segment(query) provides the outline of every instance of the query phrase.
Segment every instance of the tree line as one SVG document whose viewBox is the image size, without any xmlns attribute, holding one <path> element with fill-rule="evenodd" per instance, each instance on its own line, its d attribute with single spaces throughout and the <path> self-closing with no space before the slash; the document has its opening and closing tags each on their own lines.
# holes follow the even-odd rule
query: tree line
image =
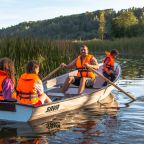
<svg viewBox="0 0 144 144">
<path fill-rule="evenodd" d="M 15 26 L 12 26 L 8 28 L 4 28 L 0 30 L 0 37 L 12 37 L 16 36 L 21 37 L 27 37 L 40 38 L 53 39 L 60 40 L 58 39 L 73 40 L 86 40 L 98 38 L 101 39 L 109 39 L 125 37 L 131 37 L 144 36 L 144 7 L 142 8 L 133 8 L 135 7 L 128 9 L 124 9 L 120 11 L 116 12 L 116 11 L 112 9 L 100 10 L 92 12 L 88 12 L 80 14 L 73 15 L 67 16 L 61 16 L 53 19 L 40 21 L 32 22 L 24 22 L 19 24 Z"/>
</svg>

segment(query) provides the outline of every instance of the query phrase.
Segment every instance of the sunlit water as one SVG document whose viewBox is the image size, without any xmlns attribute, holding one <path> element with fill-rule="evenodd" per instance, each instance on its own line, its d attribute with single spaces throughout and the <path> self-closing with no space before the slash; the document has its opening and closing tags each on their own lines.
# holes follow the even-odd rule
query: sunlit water
<svg viewBox="0 0 144 144">
<path fill-rule="evenodd" d="M 127 92 L 137 97 L 137 101 L 127 104 L 130 100 L 129 98 L 115 89 L 113 93 L 116 97 L 116 101 L 111 101 L 106 105 L 99 105 L 99 104 L 84 108 L 83 109 L 74 111 L 49 118 L 30 124 L 25 123 L 3 122 L 0 123 L 0 144 L 7 144 L 11 143 L 16 144 L 38 144 L 38 142 L 42 144 L 47 144 L 45 143 L 54 144 L 61 144 L 59 143 L 68 144 L 125 144 L 129 143 L 130 144 L 134 143 L 139 144 L 144 144 L 144 66 L 143 64 L 144 58 L 140 58 L 134 59 L 135 58 L 124 59 L 119 59 L 119 62 L 122 66 L 122 75 L 118 85 Z M 116 108 L 110 109 L 109 106 L 117 107 L 117 103 L 118 101 L 119 109 Z M 125 64 L 121 63 L 125 62 Z"/>
</svg>

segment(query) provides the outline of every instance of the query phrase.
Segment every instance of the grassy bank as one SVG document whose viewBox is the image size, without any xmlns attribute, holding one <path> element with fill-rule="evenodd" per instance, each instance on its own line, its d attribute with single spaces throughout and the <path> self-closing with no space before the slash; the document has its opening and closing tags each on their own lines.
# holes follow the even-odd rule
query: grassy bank
<svg viewBox="0 0 144 144">
<path fill-rule="evenodd" d="M 118 49 L 121 55 L 130 56 L 141 56 L 143 55 L 144 57 L 144 37 L 139 37 L 135 38 L 124 38 L 112 40 L 103 40 L 105 41 L 99 40 L 92 40 L 84 42 L 86 44 L 87 44 L 91 51 L 97 53 L 104 53 L 104 51 L 108 50 L 110 51 L 112 49 Z"/>
<path fill-rule="evenodd" d="M 122 57 L 123 56 L 144 56 L 144 37 L 140 37 L 136 38 L 126 38 L 111 40 L 94 40 L 78 42 L 66 41 L 61 41 L 45 40 L 29 38 L 6 38 L 0 39 L 0 57 L 8 57 L 12 59 L 15 63 L 16 71 L 17 78 L 20 74 L 24 72 L 24 66 L 27 61 L 32 60 L 38 60 L 41 64 L 41 69 L 40 73 L 41 77 L 44 77 L 54 69 L 59 66 L 61 62 L 69 63 L 71 61 L 78 55 L 80 46 L 84 44 L 88 45 L 89 49 L 90 49 L 90 53 L 97 54 L 104 54 L 104 51 L 108 50 L 109 51 L 112 49 L 118 49 Z M 58 74 L 64 73 L 61 69 Z"/>
<path fill-rule="evenodd" d="M 24 66 L 27 61 L 32 60 L 38 60 L 41 64 L 41 69 L 40 73 L 41 77 L 43 77 L 49 73 L 54 69 L 59 66 L 60 63 L 63 62 L 67 63 L 71 61 L 77 54 L 75 47 L 76 47 L 76 44 L 75 44 L 70 41 L 60 41 L 44 40 L 28 38 L 3 38 L 5 39 L 0 39 L 0 57 L 8 57 L 12 59 L 15 63 L 16 72 L 18 78 L 20 74 L 24 72 Z"/>
</svg>

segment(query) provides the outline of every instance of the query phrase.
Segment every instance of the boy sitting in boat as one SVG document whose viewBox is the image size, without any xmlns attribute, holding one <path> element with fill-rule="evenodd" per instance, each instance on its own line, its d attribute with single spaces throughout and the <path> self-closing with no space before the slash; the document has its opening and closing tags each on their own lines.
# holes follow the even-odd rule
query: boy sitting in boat
<svg viewBox="0 0 144 144">
<path fill-rule="evenodd" d="M 44 93 L 44 89 L 41 81 L 38 75 L 39 71 L 39 63 L 33 60 L 31 61 L 29 61 L 26 65 L 26 72 L 23 74 L 21 76 L 18 82 L 18 84 L 16 88 L 17 92 L 17 101 L 20 103 L 24 104 L 28 104 L 36 106 L 46 103 L 50 103 L 52 102 L 50 98 Z"/>
<path fill-rule="evenodd" d="M 15 101 L 16 93 L 14 89 L 15 87 L 15 75 L 14 64 L 12 60 L 8 58 L 5 57 L 5 58 L 0 59 L 0 100 L 3 101 Z"/>
<path fill-rule="evenodd" d="M 118 51 L 116 50 L 111 50 L 110 54 L 109 52 L 106 52 L 106 56 L 107 55 L 103 62 L 103 75 L 107 78 L 112 81 L 114 81 L 115 77 L 114 67 L 115 61 L 116 56 L 118 55 Z M 104 81 L 103 86 L 106 86 L 107 84 L 107 82 L 105 82 Z"/>
<path fill-rule="evenodd" d="M 64 86 L 62 88 L 62 92 L 65 93 L 65 90 L 66 92 L 70 85 L 71 84 L 73 84 L 79 86 L 78 93 L 78 94 L 82 94 L 82 93 L 86 86 L 87 87 L 92 87 L 94 83 L 95 77 L 96 79 L 96 75 L 89 69 L 86 67 L 91 67 L 97 70 L 99 69 L 99 65 L 96 59 L 93 55 L 88 54 L 88 48 L 85 44 L 84 46 L 82 46 L 80 50 L 80 54 L 77 58 L 67 65 L 64 63 L 61 64 L 62 69 L 63 68 L 67 68 L 69 69 L 76 68 L 78 71 L 77 76 L 68 76 L 65 82 L 64 81 Z"/>
</svg>

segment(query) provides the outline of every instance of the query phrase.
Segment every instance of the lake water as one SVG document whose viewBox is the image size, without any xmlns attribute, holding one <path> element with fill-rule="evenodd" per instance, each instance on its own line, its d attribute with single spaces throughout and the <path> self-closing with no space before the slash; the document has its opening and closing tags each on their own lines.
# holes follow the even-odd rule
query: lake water
<svg viewBox="0 0 144 144">
<path fill-rule="evenodd" d="M 116 97 L 116 101 L 110 100 L 107 105 L 98 105 L 100 104 L 90 106 L 83 109 L 74 111 L 49 118 L 29 124 L 25 123 L 4 122 L 0 122 L 0 144 L 46 144 L 82 144 L 132 144 L 130 143 L 143 144 L 144 142 L 144 63 L 143 65 L 144 58 L 140 57 L 136 58 L 122 58 L 118 60 L 122 67 L 122 75 L 119 81 L 118 85 L 127 92 L 128 92 L 137 97 L 137 101 L 127 104 L 130 100 L 129 98 L 115 89 L 113 93 Z M 115 107 L 119 104 L 119 108 L 109 108 L 111 105 Z"/>
</svg>

